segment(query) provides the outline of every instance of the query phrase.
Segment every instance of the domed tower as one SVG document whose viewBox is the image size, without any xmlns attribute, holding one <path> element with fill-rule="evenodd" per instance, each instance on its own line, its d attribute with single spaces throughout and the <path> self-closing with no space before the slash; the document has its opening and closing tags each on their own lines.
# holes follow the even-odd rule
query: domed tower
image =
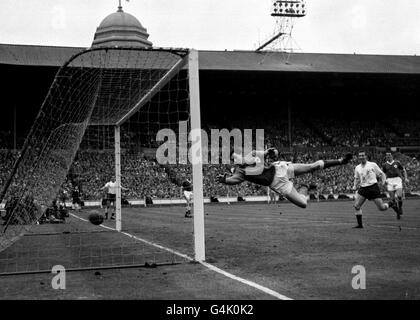
<svg viewBox="0 0 420 320">
<path fill-rule="evenodd" d="M 152 47 L 152 42 L 148 41 L 149 34 L 147 33 L 147 29 L 143 27 L 137 18 L 132 15 L 124 12 L 121 3 L 117 12 L 111 14 L 105 18 L 97 29 L 92 46 L 93 47 L 116 47 L 114 46 L 123 47 Z"/>
</svg>

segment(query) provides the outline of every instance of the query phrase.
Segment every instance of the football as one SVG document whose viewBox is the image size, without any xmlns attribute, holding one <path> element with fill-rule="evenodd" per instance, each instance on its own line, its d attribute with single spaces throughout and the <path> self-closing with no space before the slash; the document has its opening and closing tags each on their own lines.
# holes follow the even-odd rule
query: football
<svg viewBox="0 0 420 320">
<path fill-rule="evenodd" d="M 88 216 L 90 217 L 88 218 L 91 223 L 95 225 L 99 225 L 103 223 L 104 221 L 104 216 L 96 213 L 94 213 Z"/>
</svg>

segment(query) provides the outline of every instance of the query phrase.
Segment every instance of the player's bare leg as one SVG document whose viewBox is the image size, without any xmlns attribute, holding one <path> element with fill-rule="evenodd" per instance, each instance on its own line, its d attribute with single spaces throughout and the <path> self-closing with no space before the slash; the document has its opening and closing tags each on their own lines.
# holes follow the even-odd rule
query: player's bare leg
<svg viewBox="0 0 420 320">
<path fill-rule="evenodd" d="M 357 193 L 356 192 L 355 199 L 354 207 L 355 209 L 355 215 L 357 220 L 357 224 L 355 228 L 363 228 L 363 223 L 362 218 L 363 214 L 362 211 L 362 207 L 366 200 L 366 198 Z"/>
<path fill-rule="evenodd" d="M 111 206 L 112 210 L 111 216 L 111 220 L 115 220 L 115 216 L 116 206 L 115 204 L 117 203 L 113 202 L 112 202 Z"/>
<path fill-rule="evenodd" d="M 107 201 L 105 208 L 105 213 L 104 211 L 105 215 L 105 220 L 108 220 L 108 213 L 110 204 L 108 200 Z"/>
<path fill-rule="evenodd" d="M 384 203 L 382 199 L 380 198 L 376 199 L 373 200 L 373 201 L 377 207 L 379 211 L 386 211 L 390 208 L 390 204 Z"/>
<path fill-rule="evenodd" d="M 395 201 L 398 205 L 399 213 L 397 214 L 397 218 L 400 219 L 400 217 L 403 213 L 403 208 L 402 210 L 403 202 L 403 198 L 404 196 L 403 189 L 397 189 L 395 193 L 394 194 L 394 199 Z"/>
<path fill-rule="evenodd" d="M 277 194 L 271 191 L 270 192 L 270 203 L 278 204 L 277 203 Z"/>
<path fill-rule="evenodd" d="M 397 219 L 399 220 L 401 219 L 402 211 L 402 201 L 403 191 L 402 189 L 398 189 L 395 191 L 389 191 L 390 199 L 390 207 L 392 207 L 396 213 L 397 215 Z"/>
<path fill-rule="evenodd" d="M 186 201 L 186 211 L 185 218 L 192 218 L 191 207 L 191 203 L 190 199 L 186 198 L 185 197 Z"/>
</svg>

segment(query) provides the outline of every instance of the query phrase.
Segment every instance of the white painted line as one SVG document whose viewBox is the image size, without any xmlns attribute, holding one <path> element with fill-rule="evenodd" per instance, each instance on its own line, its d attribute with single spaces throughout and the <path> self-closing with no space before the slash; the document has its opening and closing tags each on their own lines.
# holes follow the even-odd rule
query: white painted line
<svg viewBox="0 0 420 320">
<path fill-rule="evenodd" d="M 227 277 L 240 282 L 247 285 L 255 288 L 261 291 L 278 299 L 283 300 L 294 300 L 281 294 L 268 288 L 251 281 L 242 278 L 234 275 L 223 270 L 215 266 L 205 262 L 201 262 L 199 263 L 211 270 L 221 274 Z"/>
<path fill-rule="evenodd" d="M 124 232 L 120 232 L 123 234 L 134 239 L 149 245 L 159 248 L 159 249 L 167 251 L 178 256 L 186 259 L 190 261 L 194 261 L 194 259 L 188 256 L 177 251 L 160 245 L 132 235 Z"/>
<path fill-rule="evenodd" d="M 85 219 L 71 213 L 70 214 L 70 215 L 76 218 L 85 222 L 89 222 L 89 221 Z"/>
<path fill-rule="evenodd" d="M 231 279 L 252 287 L 276 298 L 280 300 L 294 300 L 290 298 L 275 291 L 251 281 L 234 275 L 206 262 L 198 262 L 203 266 L 210 270 L 225 276 Z M 169 252 L 187 260 L 191 261 L 195 261 L 192 257 L 169 248 L 163 246 L 153 242 L 140 238 L 125 232 L 119 232 L 125 235 L 136 240 L 155 247 L 165 251 Z M 106 226 L 100 224 L 100 227 L 113 231 L 117 231 L 116 229 Z M 71 213 L 69 213 L 74 217 L 83 221 L 87 222 L 89 221 Z"/>
</svg>

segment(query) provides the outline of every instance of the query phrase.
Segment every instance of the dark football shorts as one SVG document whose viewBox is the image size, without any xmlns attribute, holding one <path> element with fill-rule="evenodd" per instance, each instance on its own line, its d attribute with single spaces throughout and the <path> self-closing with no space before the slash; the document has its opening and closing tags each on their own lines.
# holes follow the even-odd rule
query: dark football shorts
<svg viewBox="0 0 420 320">
<path fill-rule="evenodd" d="M 376 184 L 366 187 L 361 187 L 358 192 L 359 194 L 360 195 L 369 200 L 373 200 L 375 199 L 382 198 L 379 186 L 378 184 Z"/>
<path fill-rule="evenodd" d="M 107 196 L 108 203 L 109 202 L 115 202 L 116 200 L 116 194 L 112 194 L 108 193 Z"/>
</svg>

